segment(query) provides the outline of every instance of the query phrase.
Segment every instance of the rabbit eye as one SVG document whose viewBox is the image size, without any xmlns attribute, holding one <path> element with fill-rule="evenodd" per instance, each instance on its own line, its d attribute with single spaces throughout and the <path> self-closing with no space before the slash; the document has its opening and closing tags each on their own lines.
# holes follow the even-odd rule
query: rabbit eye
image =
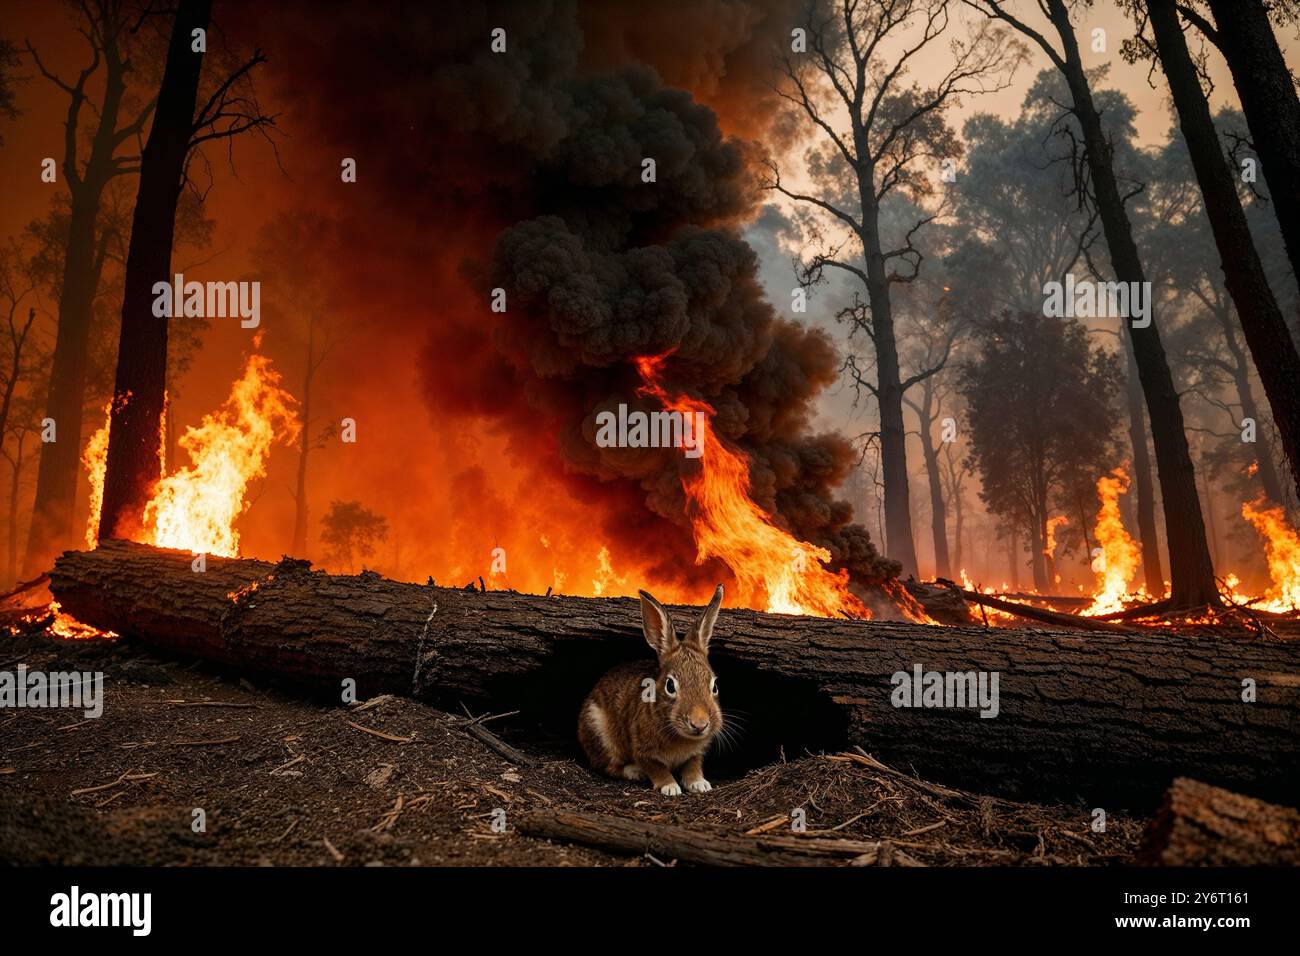
<svg viewBox="0 0 1300 956">
<path fill-rule="evenodd" d="M 664 687 L 665 693 L 670 697 L 676 697 L 677 693 L 677 683 L 674 677 L 668 676 L 665 680 Z"/>
<path fill-rule="evenodd" d="M 711 692 L 713 696 L 718 696 L 718 685 L 716 677 L 711 681 Z"/>
</svg>

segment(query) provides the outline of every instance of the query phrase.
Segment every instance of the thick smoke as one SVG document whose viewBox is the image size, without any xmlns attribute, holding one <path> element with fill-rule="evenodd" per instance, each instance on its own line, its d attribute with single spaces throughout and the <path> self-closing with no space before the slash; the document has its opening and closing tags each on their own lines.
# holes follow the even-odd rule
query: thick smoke
<svg viewBox="0 0 1300 956">
<path fill-rule="evenodd" d="M 366 208 L 334 207 L 358 254 L 349 268 L 370 282 L 367 306 L 399 319 L 419 357 L 421 389 L 438 422 L 478 422 L 505 440 L 510 459 L 558 476 L 591 511 L 593 528 L 661 578 L 687 584 L 718 579 L 720 567 L 696 568 L 681 484 L 682 455 L 656 449 L 600 449 L 594 442 L 594 415 L 621 402 L 654 410 L 636 395 L 635 357 L 672 352 L 662 371 L 665 387 L 707 401 L 716 409 L 715 432 L 750 456 L 755 500 L 796 536 L 824 547 L 863 584 L 897 573 L 833 493 L 856 459 L 843 436 L 810 434 L 814 400 L 837 376 L 838 358 L 827 337 L 780 318 L 762 295 L 755 254 L 737 230 L 757 209 L 756 179 L 744 141 L 723 135 L 716 111 L 745 113 L 734 127 L 750 134 L 763 128 L 760 68 L 790 19 L 779 7 L 720 2 L 649 13 L 640 5 L 599 4 L 585 22 L 571 3 L 538 1 L 460 9 L 452 19 L 414 5 L 397 15 L 340 13 L 328 22 L 297 12 L 250 12 L 244 28 L 290 29 L 301 41 L 283 57 L 279 78 L 297 117 L 334 153 L 381 141 L 359 164 Z M 655 68 L 705 89 L 712 108 L 669 85 L 644 61 L 655 47 L 667 51 Z M 736 32 L 691 31 L 681 18 L 732 18 Z M 471 493 L 483 476 L 466 471 L 443 483 L 447 494 Z M 489 35 L 497 26 L 506 30 L 507 52 L 491 53 Z M 489 311 L 491 289 L 506 289 L 507 312 Z M 656 161 L 656 182 L 641 181 L 644 158 Z M 653 40 L 674 28 L 690 41 Z"/>
</svg>

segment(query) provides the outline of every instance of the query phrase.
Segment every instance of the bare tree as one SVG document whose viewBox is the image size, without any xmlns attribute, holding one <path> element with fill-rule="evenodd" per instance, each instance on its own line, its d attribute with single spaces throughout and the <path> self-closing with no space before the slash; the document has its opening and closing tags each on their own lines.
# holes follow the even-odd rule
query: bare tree
<svg viewBox="0 0 1300 956">
<path fill-rule="evenodd" d="M 1179 398 L 1155 321 L 1142 328 L 1129 326 L 1128 335 L 1146 401 L 1164 507 L 1170 564 L 1171 594 L 1164 606 L 1178 609 L 1216 606 L 1220 603 L 1201 510 L 1198 490 Z M 1083 64 L 1066 0 L 1039 0 L 1040 11 L 1049 19 L 1059 38 L 1059 51 L 1043 34 L 1008 11 L 1000 0 L 963 0 L 969 6 L 1012 26 L 1038 45 L 1065 78 L 1072 101 L 1067 108 L 1082 135 L 1085 164 L 1080 167 L 1079 200 L 1094 203 L 1106 240 L 1114 273 L 1120 281 L 1143 288 L 1146 279 L 1113 164 L 1114 146 L 1106 135 Z M 1063 134 L 1075 135 L 1070 127 L 1062 127 Z"/>
<path fill-rule="evenodd" d="M 128 119 L 127 80 L 133 69 L 127 50 L 131 30 L 123 0 L 80 0 L 81 32 L 91 49 L 90 63 L 69 83 L 47 69 L 30 41 L 25 48 L 41 75 L 65 93 L 68 101 L 64 130 L 62 175 L 71 199 L 63 275 L 59 295 L 59 313 L 46 410 L 56 427 L 56 441 L 42 443 L 36 497 L 24 566 L 28 577 L 44 570 L 57 549 L 69 540 L 73 526 L 90 330 L 102 256 L 97 244 L 96 225 L 105 188 L 115 177 L 139 172 L 139 153 L 122 155 L 124 146 L 137 145 L 156 104 L 152 99 L 135 109 Z M 96 118 L 87 153 L 83 156 L 78 132 L 86 111 Z M 87 88 L 103 66 L 103 96 L 95 103 Z"/>
<path fill-rule="evenodd" d="M 19 382 L 26 370 L 27 348 L 36 317 L 35 307 L 29 307 L 25 318 L 20 317 L 22 304 L 35 290 L 36 283 L 23 260 L 23 252 L 20 243 L 12 241 L 0 249 L 0 306 L 5 312 L 4 348 L 0 352 L 5 366 L 0 372 L 3 377 L 0 396 L 0 442 L 7 433 L 10 412 Z"/>
<path fill-rule="evenodd" d="M 947 34 L 950 5 L 944 0 L 883 0 L 877 2 L 813 0 L 802 19 L 806 51 L 795 46 L 782 60 L 783 88 L 777 92 L 811 123 L 820 142 L 811 164 L 821 176 L 812 193 L 785 183 L 776 163 L 769 163 L 770 189 L 830 219 L 825 248 L 801 266 L 801 281 L 808 286 L 821 280 L 827 269 L 841 270 L 856 278 L 868 294 L 859 325 L 869 337 L 874 355 L 875 379 L 855 374 L 855 385 L 866 390 L 878 404 L 887 551 L 909 575 L 917 572 L 911 517 L 903 405 L 904 392 L 938 371 L 925 367 L 904 380 L 899 360 L 898 337 L 890 294 L 890 284 L 912 281 L 919 272 L 922 256 L 912 240 L 938 213 L 925 214 L 908 229 L 893 249 L 881 231 L 881 204 L 894 192 L 920 198 L 933 193 L 932 178 L 919 167 L 960 156 L 960 144 L 943 115 L 961 96 L 1003 88 L 1023 56 L 1023 48 L 1002 29 L 982 22 L 969 38 L 950 40 L 952 60 L 948 71 L 927 86 L 909 78 L 916 57 Z"/>
</svg>

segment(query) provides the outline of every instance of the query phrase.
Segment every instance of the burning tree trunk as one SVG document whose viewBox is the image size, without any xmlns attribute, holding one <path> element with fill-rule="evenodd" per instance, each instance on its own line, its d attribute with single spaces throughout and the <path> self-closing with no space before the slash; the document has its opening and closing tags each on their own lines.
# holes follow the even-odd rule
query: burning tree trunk
<svg viewBox="0 0 1300 956">
<path fill-rule="evenodd" d="M 1263 795 L 1287 792 L 1300 768 L 1300 661 L 1293 646 L 1151 633 L 1111 634 L 935 627 L 782 616 L 734 609 L 723 613 L 712 647 L 725 705 L 749 712 L 748 734 L 768 736 L 764 760 L 776 757 L 778 744 L 816 750 L 856 744 L 923 773 L 990 788 L 1087 795 L 1088 799 L 1148 799 L 1165 790 L 1172 776 L 1187 774 Z M 112 540 L 92 553 L 68 552 L 56 562 L 50 589 L 66 611 L 93 626 L 131 635 L 147 644 L 333 691 L 351 677 L 363 694 L 395 692 L 456 706 L 462 700 L 548 719 L 567 734 L 590 683 L 612 663 L 643 654 L 637 603 L 629 599 L 550 598 L 505 592 L 479 592 L 391 582 L 371 573 L 332 577 L 291 559 L 277 563 L 207 557 L 205 571 L 194 570 L 190 554 Z M 999 673 L 997 716 L 984 720 L 970 707 L 895 707 L 895 675 L 916 670 Z M 1242 679 L 1255 680 L 1258 700 L 1242 702 Z"/>
<path fill-rule="evenodd" d="M 181 0 L 174 22 L 153 125 L 141 159 L 141 172 L 126 268 L 121 327 L 100 522 L 101 537 L 136 534 L 143 525 L 143 511 L 153 485 L 161 475 L 162 425 L 166 395 L 168 321 L 154 314 L 154 284 L 169 281 L 177 204 L 190 145 L 203 53 L 191 49 L 193 33 L 207 29 L 211 12 L 211 0 Z"/>
</svg>

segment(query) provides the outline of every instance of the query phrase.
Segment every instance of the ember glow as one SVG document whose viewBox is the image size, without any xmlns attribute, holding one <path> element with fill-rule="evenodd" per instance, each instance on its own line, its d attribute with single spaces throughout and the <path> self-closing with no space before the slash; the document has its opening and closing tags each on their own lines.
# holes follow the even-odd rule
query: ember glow
<svg viewBox="0 0 1300 956">
<path fill-rule="evenodd" d="M 1111 473 L 1098 479 L 1097 491 L 1101 504 L 1097 517 L 1095 534 L 1097 545 L 1103 552 L 1094 568 L 1098 574 L 1098 582 L 1092 605 L 1080 612 L 1084 616 L 1104 615 L 1124 610 L 1126 602 L 1140 597 L 1142 592 L 1130 593 L 1130 585 L 1136 576 L 1141 557 L 1140 550 L 1123 526 L 1119 505 L 1119 497 L 1128 491 L 1129 478 L 1124 468 L 1116 468 Z"/>
<path fill-rule="evenodd" d="M 828 550 L 799 540 L 779 527 L 752 500 L 748 458 L 711 432 L 715 410 L 705 402 L 682 395 L 670 395 L 659 382 L 659 376 L 667 356 L 641 357 L 634 362 L 644 384 L 637 393 L 655 398 L 669 411 L 691 416 L 701 412 L 704 433 L 695 437 L 705 451 L 682 477 L 699 563 L 714 557 L 726 564 L 737 578 L 743 604 L 772 612 L 830 617 L 844 615 L 868 620 L 873 614 L 866 604 L 848 589 L 848 571 L 832 572 L 823 566 L 832 558 Z M 907 603 L 902 606 L 907 616 L 927 620 L 925 612 L 900 589 L 890 597 Z"/>
</svg>

